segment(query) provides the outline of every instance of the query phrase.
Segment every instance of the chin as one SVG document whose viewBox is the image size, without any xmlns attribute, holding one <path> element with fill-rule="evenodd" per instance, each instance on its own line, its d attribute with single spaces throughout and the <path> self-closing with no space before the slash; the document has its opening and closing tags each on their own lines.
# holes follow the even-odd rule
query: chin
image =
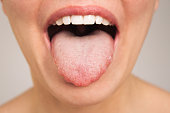
<svg viewBox="0 0 170 113">
<path fill-rule="evenodd" d="M 82 86 L 77 86 L 71 83 L 66 81 L 63 76 L 60 75 L 57 70 L 55 66 L 55 63 L 51 63 L 53 62 L 52 60 L 50 64 L 48 60 L 42 61 L 44 61 L 43 64 L 40 65 L 40 72 L 38 79 L 39 82 L 45 91 L 45 92 L 49 92 L 49 93 L 53 98 L 57 102 L 73 106 L 77 107 L 80 106 L 85 106 L 98 104 L 105 101 L 108 98 L 114 95 L 116 92 L 120 87 L 124 81 L 128 76 L 128 74 L 124 72 L 128 71 L 127 70 L 127 66 L 123 66 L 124 62 L 118 66 L 119 65 L 114 65 L 114 59 L 108 67 L 104 74 L 96 81 L 89 84 L 90 85 Z M 46 58 L 46 56 L 44 56 L 43 59 Z M 121 71 L 123 70 L 125 70 L 126 71 Z M 45 64 L 47 65 L 42 65 Z"/>
<path fill-rule="evenodd" d="M 118 88 L 120 86 L 121 80 L 113 81 L 104 81 L 100 80 L 88 86 L 84 87 L 78 87 L 73 85 L 69 83 L 64 82 L 60 84 L 60 83 L 58 80 L 57 82 L 52 80 L 46 80 L 46 84 L 45 85 L 49 86 L 45 88 L 48 93 L 49 91 L 52 97 L 53 96 L 58 102 L 74 106 L 86 106 L 91 105 L 98 104 L 106 100 L 114 94 Z"/>
</svg>

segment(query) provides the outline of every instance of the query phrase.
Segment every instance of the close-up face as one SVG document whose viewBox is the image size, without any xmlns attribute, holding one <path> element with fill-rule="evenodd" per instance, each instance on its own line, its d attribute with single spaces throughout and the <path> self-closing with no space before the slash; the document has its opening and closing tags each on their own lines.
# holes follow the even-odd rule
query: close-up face
<svg viewBox="0 0 170 113">
<path fill-rule="evenodd" d="M 119 87 L 124 84 L 129 77 L 134 66 L 148 31 L 153 14 L 158 4 L 158 0 L 2 0 L 3 8 L 4 12 L 7 16 L 20 47 L 30 67 L 35 87 L 51 95 L 59 101 L 75 105 L 87 105 L 97 103 L 114 94 Z"/>
</svg>

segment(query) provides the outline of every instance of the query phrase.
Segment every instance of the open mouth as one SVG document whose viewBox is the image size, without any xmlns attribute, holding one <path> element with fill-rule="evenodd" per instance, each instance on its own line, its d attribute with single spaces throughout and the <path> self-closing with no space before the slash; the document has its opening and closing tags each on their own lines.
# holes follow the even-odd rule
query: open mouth
<svg viewBox="0 0 170 113">
<path fill-rule="evenodd" d="M 105 32 L 109 34 L 114 40 L 117 32 L 117 28 L 116 25 L 111 25 L 111 23 L 107 20 L 101 17 L 102 16 L 87 15 L 85 16 L 75 15 L 73 16 L 66 16 L 62 18 L 58 19 L 58 20 L 48 27 L 48 32 L 49 40 L 51 41 L 54 35 L 62 31 L 68 31 L 74 35 L 77 36 L 82 37 L 84 36 L 93 34 L 96 30 L 100 30 Z"/>
<path fill-rule="evenodd" d="M 53 19 L 50 23 L 47 28 L 48 39 L 50 43 L 51 51 L 54 61 L 58 69 L 58 73 L 64 77 L 65 81 L 71 83 L 76 86 L 87 86 L 96 81 L 104 74 L 110 64 L 111 63 L 115 47 L 115 42 L 117 38 L 118 32 L 117 22 L 116 22 L 108 11 L 102 11 L 106 9 L 92 7 L 84 8 L 80 7 L 68 8 L 64 9 L 58 13 L 59 17 L 55 20 Z M 63 10 L 66 10 L 63 16 L 62 14 Z"/>
</svg>

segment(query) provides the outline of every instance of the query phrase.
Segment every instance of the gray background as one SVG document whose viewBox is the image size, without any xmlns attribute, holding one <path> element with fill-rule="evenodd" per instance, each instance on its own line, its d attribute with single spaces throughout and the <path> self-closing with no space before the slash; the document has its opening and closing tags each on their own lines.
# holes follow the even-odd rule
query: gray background
<svg viewBox="0 0 170 113">
<path fill-rule="evenodd" d="M 170 92 L 170 0 L 160 0 L 160 4 L 158 9 L 154 16 L 152 24 L 148 35 L 143 47 L 136 65 L 133 71 L 134 74 L 147 81 L 153 84 Z M 22 54 L 11 30 L 7 19 L 4 15 L 1 9 L 0 11 L 0 105 L 8 101 L 16 96 L 20 94 L 32 86 L 32 83 L 28 66 Z"/>
</svg>

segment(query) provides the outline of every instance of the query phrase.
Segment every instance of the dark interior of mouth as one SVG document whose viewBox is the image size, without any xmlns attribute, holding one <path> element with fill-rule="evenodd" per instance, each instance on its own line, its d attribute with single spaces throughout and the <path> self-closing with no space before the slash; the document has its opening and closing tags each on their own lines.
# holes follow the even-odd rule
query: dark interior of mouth
<svg viewBox="0 0 170 113">
<path fill-rule="evenodd" d="M 50 41 L 52 40 L 53 36 L 62 31 L 68 31 L 72 33 L 76 36 L 82 37 L 87 35 L 91 35 L 94 31 L 99 30 L 103 31 L 107 33 L 111 36 L 112 36 L 112 37 L 114 40 L 117 33 L 117 27 L 114 25 L 110 26 L 109 24 L 108 26 L 95 24 L 93 25 L 75 25 L 69 24 L 71 25 L 60 25 L 62 26 L 54 25 L 50 25 L 47 30 L 48 30 L 48 35 L 50 39 Z"/>
</svg>

